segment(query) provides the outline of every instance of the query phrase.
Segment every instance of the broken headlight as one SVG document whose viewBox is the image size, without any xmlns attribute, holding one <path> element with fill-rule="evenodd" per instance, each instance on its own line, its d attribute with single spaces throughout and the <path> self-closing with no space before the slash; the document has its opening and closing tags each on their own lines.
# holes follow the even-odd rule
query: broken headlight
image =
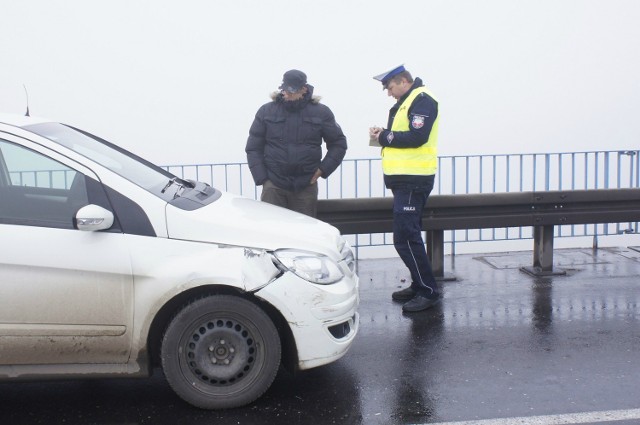
<svg viewBox="0 0 640 425">
<path fill-rule="evenodd" d="M 280 267 L 285 271 L 289 271 L 310 282 L 318 284 L 331 284 L 341 280 L 344 276 L 337 263 L 327 256 L 311 252 L 305 251 L 286 249 L 283 249 L 274 251 L 274 255 L 278 262 Z"/>
</svg>

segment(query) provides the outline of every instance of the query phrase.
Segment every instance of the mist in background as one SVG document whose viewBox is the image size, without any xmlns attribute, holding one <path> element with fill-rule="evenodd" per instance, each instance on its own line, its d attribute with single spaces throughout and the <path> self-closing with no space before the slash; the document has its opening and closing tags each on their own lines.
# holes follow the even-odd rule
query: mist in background
<svg viewBox="0 0 640 425">
<path fill-rule="evenodd" d="M 640 2 L 633 0 L 429 0 L 403 4 L 378 0 L 148 1 L 25 0 L 4 2 L 0 8 L 0 112 L 25 113 L 27 87 L 31 115 L 51 118 L 80 127 L 162 165 L 245 161 L 244 145 L 256 111 L 280 84 L 283 72 L 294 67 L 305 71 L 316 92 L 334 112 L 350 143 L 347 158 L 378 158 L 379 150 L 368 146 L 368 126 L 385 124 L 388 109 L 394 102 L 371 77 L 403 63 L 415 77 L 421 77 L 441 102 L 440 153 L 447 155 L 637 149 L 640 144 Z"/>
</svg>

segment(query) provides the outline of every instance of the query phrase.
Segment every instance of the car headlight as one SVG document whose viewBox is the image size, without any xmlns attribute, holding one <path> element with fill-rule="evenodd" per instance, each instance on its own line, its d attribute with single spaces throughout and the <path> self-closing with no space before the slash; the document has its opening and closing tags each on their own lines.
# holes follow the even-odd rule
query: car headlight
<svg viewBox="0 0 640 425">
<path fill-rule="evenodd" d="M 274 251 L 274 255 L 284 270 L 292 272 L 301 278 L 313 283 L 322 284 L 332 284 L 342 279 L 344 275 L 335 261 L 326 256 L 311 252 L 286 249 L 283 249 Z"/>
</svg>

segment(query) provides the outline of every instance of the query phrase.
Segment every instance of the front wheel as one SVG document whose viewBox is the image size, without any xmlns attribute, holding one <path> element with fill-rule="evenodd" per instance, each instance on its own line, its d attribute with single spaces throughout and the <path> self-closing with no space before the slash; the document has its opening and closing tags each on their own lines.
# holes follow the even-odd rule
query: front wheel
<svg viewBox="0 0 640 425">
<path fill-rule="evenodd" d="M 272 321 L 266 313 L 250 301 L 235 296 L 217 295 L 199 299 L 185 306 L 173 319 L 167 328 L 162 343 L 161 360 L 166 378 L 173 390 L 183 399 L 194 406 L 206 409 L 230 408 L 247 404 L 257 399 L 269 388 L 276 376 L 281 359 L 281 347 L 279 335 Z"/>
</svg>

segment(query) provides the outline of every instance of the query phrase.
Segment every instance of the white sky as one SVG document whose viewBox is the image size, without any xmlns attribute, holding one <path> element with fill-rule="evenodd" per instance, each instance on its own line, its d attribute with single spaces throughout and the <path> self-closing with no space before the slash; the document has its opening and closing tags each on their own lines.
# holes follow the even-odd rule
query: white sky
<svg viewBox="0 0 640 425">
<path fill-rule="evenodd" d="M 393 103 L 372 76 L 402 63 L 437 95 L 441 104 L 440 151 L 442 155 L 635 149 L 640 148 L 640 0 L 434 0 L 399 2 L 372 0 L 108 0 L 3 0 L 0 6 L 0 112 L 25 113 L 24 83 L 28 89 L 31 114 L 56 119 L 79 127 L 121 145 L 161 165 L 244 161 L 247 132 L 257 109 L 279 85 L 283 72 L 293 67 L 305 71 L 324 103 L 331 107 L 349 140 L 348 158 L 377 158 L 378 149 L 368 147 L 368 126 L 385 124 L 388 109 Z"/>
</svg>

